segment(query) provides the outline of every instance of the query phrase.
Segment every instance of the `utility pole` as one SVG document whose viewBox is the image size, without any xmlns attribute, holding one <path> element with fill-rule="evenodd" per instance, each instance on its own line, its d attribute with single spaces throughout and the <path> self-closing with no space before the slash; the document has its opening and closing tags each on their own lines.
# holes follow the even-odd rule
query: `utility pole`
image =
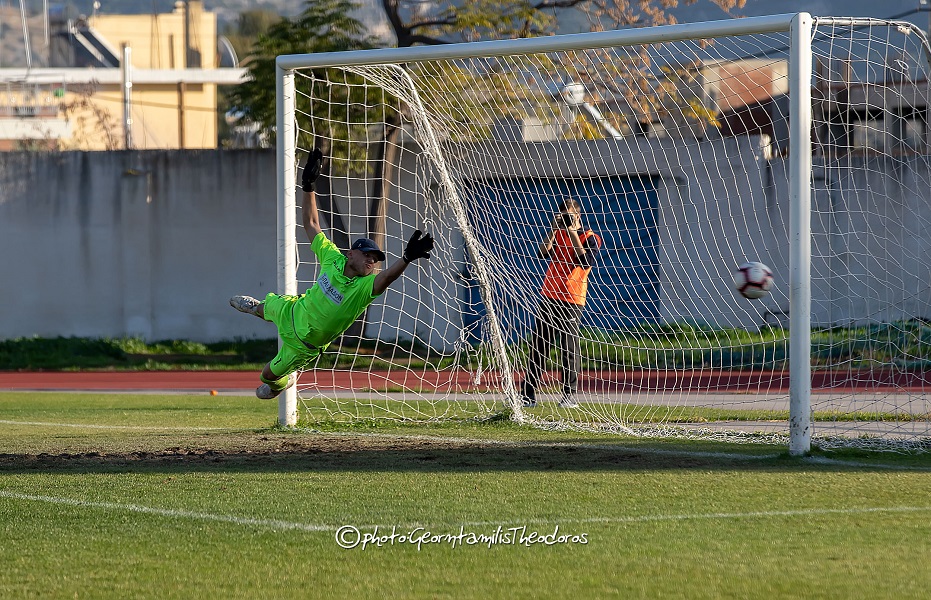
<svg viewBox="0 0 931 600">
<path fill-rule="evenodd" d="M 44 30 L 45 46 L 46 54 L 48 55 L 50 40 L 49 21 L 48 0 L 43 0 L 43 20 Z M 48 61 L 46 63 L 48 66 Z"/>
<path fill-rule="evenodd" d="M 20 7 L 21 19 L 23 34 L 26 63 L 27 68 L 32 68 L 32 54 L 30 44 L 30 36 L 25 6 L 23 0 L 20 0 L 19 5 Z"/>
<path fill-rule="evenodd" d="M 178 134 L 179 142 L 178 149 L 185 149 L 185 96 L 186 86 L 183 81 L 179 81 L 177 85 L 178 99 Z"/>
<path fill-rule="evenodd" d="M 190 2 L 186 0 L 183 3 L 183 8 L 184 12 L 183 17 L 183 32 L 184 54 L 184 63 L 183 68 L 187 69 L 191 67 L 191 47 L 190 30 L 191 26 L 190 19 Z"/>
<path fill-rule="evenodd" d="M 132 128 L 132 104 L 131 95 L 132 91 L 131 54 L 131 47 L 127 44 L 123 44 L 121 65 L 122 75 L 122 92 L 124 140 L 124 149 L 129 150 L 133 149 Z"/>
<path fill-rule="evenodd" d="M 925 12 L 929 12 L 929 22 L 928 27 L 926 32 L 931 39 L 931 0 L 919 0 L 918 5 L 918 11 Z"/>
</svg>

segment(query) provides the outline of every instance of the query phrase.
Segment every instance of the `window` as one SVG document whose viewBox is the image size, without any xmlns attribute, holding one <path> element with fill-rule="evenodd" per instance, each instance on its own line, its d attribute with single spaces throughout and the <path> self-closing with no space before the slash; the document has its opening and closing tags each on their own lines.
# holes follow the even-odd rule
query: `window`
<svg viewBox="0 0 931 600">
<path fill-rule="evenodd" d="M 881 118 L 869 118 L 852 122 L 851 125 L 850 145 L 852 150 L 884 150 L 887 132 L 885 125 L 885 120 Z"/>
</svg>

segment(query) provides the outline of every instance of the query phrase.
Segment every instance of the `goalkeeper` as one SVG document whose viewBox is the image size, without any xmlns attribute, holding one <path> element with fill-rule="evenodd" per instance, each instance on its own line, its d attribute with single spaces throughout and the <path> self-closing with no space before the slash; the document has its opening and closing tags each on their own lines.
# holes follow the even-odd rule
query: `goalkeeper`
<svg viewBox="0 0 931 600">
<path fill-rule="evenodd" d="M 302 221 L 313 250 L 320 264 L 318 279 L 304 294 L 293 296 L 268 293 L 263 302 L 249 296 L 234 296 L 229 303 L 236 309 L 274 323 L 282 340 L 281 348 L 277 355 L 263 367 L 260 377 L 262 383 L 256 390 L 256 396 L 262 399 L 272 399 L 297 382 L 297 373 L 318 358 L 331 342 L 348 329 L 370 304 L 398 279 L 411 262 L 420 258 L 429 258 L 434 245 L 433 237 L 418 230 L 411 237 L 402 257 L 388 268 L 376 274 L 376 264 L 385 260 L 385 255 L 373 240 L 364 238 L 356 240 L 346 256 L 324 235 L 319 222 L 314 185 L 321 171 L 323 156 L 319 149 L 314 149 L 303 169 L 302 180 L 303 196 Z"/>
<path fill-rule="evenodd" d="M 578 387 L 578 373 L 580 366 L 580 335 L 581 319 L 587 296 L 588 278 L 602 243 L 600 237 L 590 229 L 581 227 L 581 204 L 572 198 L 561 202 L 559 213 L 553 219 L 551 230 L 539 246 L 539 256 L 550 260 L 544 279 L 531 342 L 527 373 L 521 389 L 523 406 L 536 407 L 535 392 L 542 376 L 544 366 L 552 346 L 558 342 L 562 365 L 561 373 L 562 387 L 560 406 L 573 407 L 578 405 L 573 397 Z"/>
</svg>

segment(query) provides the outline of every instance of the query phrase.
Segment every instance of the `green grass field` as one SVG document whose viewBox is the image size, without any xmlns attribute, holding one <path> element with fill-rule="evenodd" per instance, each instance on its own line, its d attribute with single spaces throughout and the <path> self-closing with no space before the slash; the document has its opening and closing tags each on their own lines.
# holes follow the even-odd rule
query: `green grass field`
<svg viewBox="0 0 931 600">
<path fill-rule="evenodd" d="M 394 424 L 288 431 L 273 428 L 277 406 L 247 396 L 0 393 L 0 598 L 828 598 L 924 598 L 931 587 L 931 456 L 845 451 L 792 459 L 783 447 L 637 439 L 535 430 L 505 422 L 434 425 Z M 396 540 L 346 549 L 337 544 L 337 530 L 351 526 L 360 534 L 437 535 L 420 546 Z M 558 531 L 562 543 L 526 542 L 533 531 L 542 536 Z M 353 529 L 345 529 L 344 544 L 355 541 Z"/>
</svg>

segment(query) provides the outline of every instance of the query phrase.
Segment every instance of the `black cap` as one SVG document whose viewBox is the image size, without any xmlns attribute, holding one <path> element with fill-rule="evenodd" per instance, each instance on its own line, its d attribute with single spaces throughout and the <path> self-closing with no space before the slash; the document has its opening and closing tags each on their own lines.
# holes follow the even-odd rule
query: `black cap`
<svg viewBox="0 0 931 600">
<path fill-rule="evenodd" d="M 385 255 L 373 240 L 366 238 L 360 238 L 353 243 L 351 247 L 352 250 L 359 250 L 365 253 L 369 253 L 374 254 L 379 261 L 383 261 L 387 258 Z"/>
</svg>

